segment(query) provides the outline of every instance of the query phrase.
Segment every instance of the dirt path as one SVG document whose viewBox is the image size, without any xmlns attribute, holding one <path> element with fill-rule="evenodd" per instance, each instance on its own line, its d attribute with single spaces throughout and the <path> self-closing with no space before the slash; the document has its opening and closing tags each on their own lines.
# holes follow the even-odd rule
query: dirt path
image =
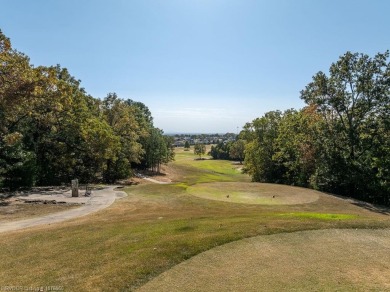
<svg viewBox="0 0 390 292">
<path fill-rule="evenodd" d="M 103 209 L 111 205 L 117 198 L 121 198 L 127 196 L 126 192 L 114 190 L 117 186 L 109 186 L 102 189 L 96 190 L 93 191 L 91 197 L 68 198 L 66 199 L 64 195 L 58 195 L 58 200 L 65 201 L 80 202 L 85 204 L 79 208 L 77 208 L 66 211 L 51 214 L 35 218 L 28 219 L 3 223 L 0 226 L 0 233 L 22 229 L 40 225 L 51 224 L 87 215 Z M 34 195 L 33 198 L 45 198 L 45 195 Z M 50 199 L 56 199 L 53 195 Z"/>
<path fill-rule="evenodd" d="M 211 249 L 176 266 L 141 287 L 138 291 L 390 291 L 390 229 L 382 230 L 323 230 L 299 232 L 256 237 L 242 240 Z"/>
<path fill-rule="evenodd" d="M 172 182 L 166 182 L 157 180 L 147 177 L 143 177 L 143 179 L 154 183 L 161 184 L 169 184 Z"/>
</svg>

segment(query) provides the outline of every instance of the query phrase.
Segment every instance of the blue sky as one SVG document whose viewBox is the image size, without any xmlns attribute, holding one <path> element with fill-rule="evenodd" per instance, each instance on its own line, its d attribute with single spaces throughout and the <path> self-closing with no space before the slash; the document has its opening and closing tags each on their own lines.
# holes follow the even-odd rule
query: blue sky
<svg viewBox="0 0 390 292">
<path fill-rule="evenodd" d="M 382 0 L 363 1 L 359 0 L 277 0 L 271 1 L 251 0 L 26 0 L 0 0 L 0 28 L 12 41 L 13 47 L 28 55 L 33 65 L 53 65 L 58 64 L 69 69 L 70 73 L 81 81 L 87 92 L 95 97 L 103 98 L 110 92 L 115 92 L 122 98 L 130 98 L 144 103 L 151 109 L 156 125 L 166 132 L 235 132 L 245 124 L 271 110 L 304 107 L 298 93 L 308 84 L 315 73 L 321 70 L 327 72 L 331 63 L 336 61 L 345 51 L 359 52 L 371 55 L 390 49 L 390 17 L 390 1 Z"/>
</svg>

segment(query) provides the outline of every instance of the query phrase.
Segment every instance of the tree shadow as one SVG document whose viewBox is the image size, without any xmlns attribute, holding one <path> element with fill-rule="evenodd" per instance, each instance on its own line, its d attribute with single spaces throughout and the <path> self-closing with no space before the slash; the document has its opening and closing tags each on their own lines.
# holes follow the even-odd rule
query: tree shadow
<svg viewBox="0 0 390 292">
<path fill-rule="evenodd" d="M 380 205 L 376 205 L 361 201 L 353 201 L 352 204 L 370 211 L 381 214 L 386 215 L 390 215 L 390 208 L 385 206 Z"/>
<path fill-rule="evenodd" d="M 359 200 L 354 198 L 341 196 L 342 195 L 331 194 L 333 193 L 323 192 L 325 193 L 332 196 L 336 197 L 345 201 L 347 201 L 351 204 L 364 209 L 377 213 L 384 215 L 390 215 L 390 207 L 382 205 L 375 204 Z"/>
<path fill-rule="evenodd" d="M 11 205 L 10 204 L 10 202 L 8 201 L 2 201 L 0 198 L 0 207 L 3 207 Z"/>
<path fill-rule="evenodd" d="M 167 174 L 160 171 L 161 172 L 157 171 L 147 170 L 142 170 L 144 171 L 140 171 L 140 173 L 149 177 L 160 176 L 166 176 Z"/>
<path fill-rule="evenodd" d="M 15 191 L 5 190 L 1 190 L 0 195 L 0 201 L 3 200 L 14 197 L 27 197 L 32 194 L 49 195 L 60 195 L 65 193 L 63 192 L 69 191 L 71 187 L 63 186 L 47 186 L 43 187 L 21 188 Z"/>
</svg>

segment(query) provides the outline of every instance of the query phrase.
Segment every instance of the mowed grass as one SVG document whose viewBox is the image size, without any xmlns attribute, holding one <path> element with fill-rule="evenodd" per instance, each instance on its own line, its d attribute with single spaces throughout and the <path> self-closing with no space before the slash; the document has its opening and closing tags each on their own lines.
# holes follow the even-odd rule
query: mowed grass
<svg viewBox="0 0 390 292">
<path fill-rule="evenodd" d="M 147 183 L 125 188 L 129 196 L 116 202 L 110 207 L 95 214 L 59 224 L 3 234 L 0 240 L 0 284 L 30 287 L 53 286 L 63 286 L 65 291 L 126 291 L 133 290 L 175 265 L 200 253 L 222 244 L 258 235 L 274 234 L 305 230 L 337 228 L 381 228 L 390 227 L 389 216 L 359 207 L 346 200 L 323 194 L 314 202 L 296 205 L 264 205 L 240 204 L 199 198 L 188 193 L 187 189 L 200 183 L 231 182 L 247 182 L 251 179 L 241 173 L 229 161 L 194 160 L 194 155 L 190 152 L 179 151 L 175 162 L 168 167 L 167 172 L 173 176 L 175 183 L 168 185 Z"/>
<path fill-rule="evenodd" d="M 208 182 L 227 182 L 250 181 L 249 176 L 242 174 L 240 169 L 242 166 L 233 164 L 229 161 L 221 160 L 212 160 L 208 155 L 202 156 L 201 160 L 193 154 L 193 148 L 189 151 L 184 151 L 183 148 L 177 148 L 176 151 L 175 163 L 172 164 L 170 171 L 175 174 L 176 181 L 183 182 L 189 185 Z M 208 146 L 206 152 L 210 151 L 210 146 Z"/>
<path fill-rule="evenodd" d="M 202 198 L 222 201 L 234 203 L 271 205 L 286 205 L 310 203 L 318 200 L 320 193 L 314 190 L 303 188 L 274 184 L 238 182 L 214 182 L 210 183 L 200 183 L 186 189 L 188 193 Z"/>
</svg>

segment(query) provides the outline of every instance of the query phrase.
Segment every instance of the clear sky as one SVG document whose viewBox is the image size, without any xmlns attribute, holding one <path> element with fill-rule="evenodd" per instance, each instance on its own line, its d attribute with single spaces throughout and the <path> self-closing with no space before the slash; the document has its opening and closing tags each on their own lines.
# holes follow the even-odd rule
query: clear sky
<svg viewBox="0 0 390 292">
<path fill-rule="evenodd" d="M 167 132 L 235 132 L 245 124 L 271 110 L 303 107 L 299 92 L 311 81 L 311 77 L 320 70 L 327 72 L 331 64 L 347 51 L 366 53 L 372 55 L 390 49 L 390 0 L 276 0 L 272 1 L 252 0 L 0 0 L 0 28 L 12 41 L 13 47 L 28 55 L 33 65 L 60 65 L 69 69 L 71 74 L 82 81 L 82 86 L 94 97 L 103 98 L 110 92 L 115 92 L 123 99 L 129 98 L 145 103 L 152 112 L 156 126 Z"/>
</svg>

